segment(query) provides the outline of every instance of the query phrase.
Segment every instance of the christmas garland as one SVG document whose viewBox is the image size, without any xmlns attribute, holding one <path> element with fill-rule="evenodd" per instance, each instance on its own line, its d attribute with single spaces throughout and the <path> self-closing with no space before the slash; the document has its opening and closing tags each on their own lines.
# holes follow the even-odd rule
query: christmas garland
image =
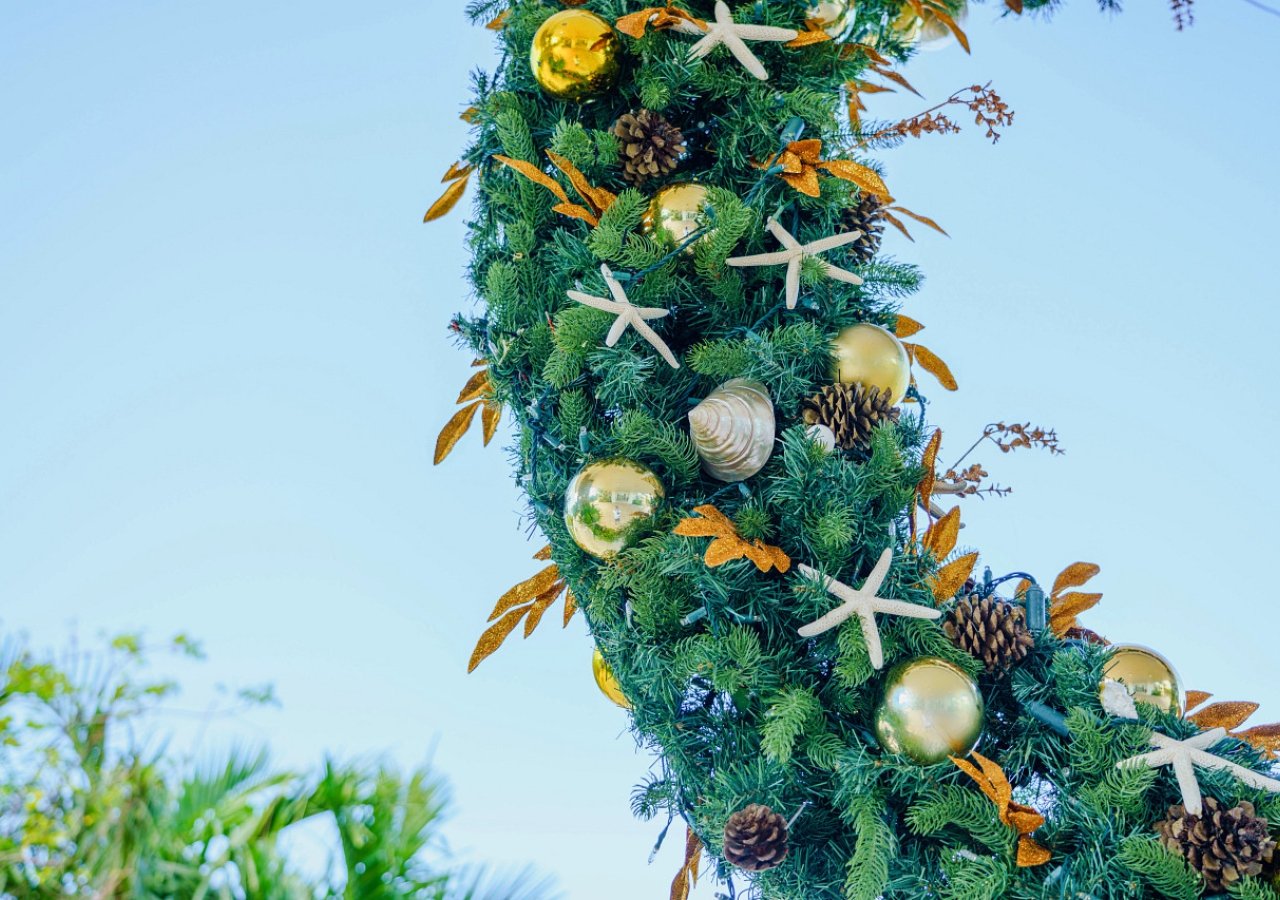
<svg viewBox="0 0 1280 900">
<path fill-rule="evenodd" d="M 878 253 L 884 225 L 938 224 L 899 205 L 870 153 L 911 137 L 959 130 L 949 113 L 965 108 L 994 141 L 1013 115 L 990 87 L 973 87 L 899 124 L 865 122 L 865 95 L 911 85 L 894 66 L 922 42 L 952 40 L 968 47 L 957 0 L 797 0 L 732 6 L 713 0 L 649 7 L 627 0 L 476 0 L 469 12 L 497 33 L 504 56 L 497 74 L 475 76 L 474 140 L 426 218 L 445 216 L 477 180 L 469 275 L 483 305 L 451 326 L 479 359 L 435 451 L 440 463 L 480 414 L 487 445 L 503 412 L 516 421 L 515 474 L 548 547 L 536 555 L 550 564 L 500 598 L 470 663 L 473 669 L 522 626 L 527 638 L 561 597 L 566 625 L 581 608 L 596 644 L 594 669 L 602 691 L 629 712 L 637 738 L 660 756 L 659 772 L 635 791 L 636 813 L 684 821 L 687 850 L 671 896 L 687 897 L 705 850 L 731 898 L 746 878 L 768 900 L 1044 897 L 1197 897 L 1208 891 L 1275 900 L 1270 878 L 1280 806 L 1270 769 L 1280 727 L 1241 728 L 1256 706 L 1187 695 L 1164 658 L 1140 647 L 1112 646 L 1077 621 L 1101 596 L 1081 589 L 1099 570 L 1082 562 L 1066 567 L 1047 592 L 1030 576 L 977 577 L 978 553 L 960 545 L 960 510 L 942 502 L 1001 492 L 978 464 L 940 464 L 942 435 L 927 424 L 919 371 L 956 390 L 950 367 L 914 338 L 923 327 L 897 308 L 920 285 L 917 270 Z M 1002 423 L 984 430 L 979 445 L 1059 451 L 1053 432 Z"/>
</svg>

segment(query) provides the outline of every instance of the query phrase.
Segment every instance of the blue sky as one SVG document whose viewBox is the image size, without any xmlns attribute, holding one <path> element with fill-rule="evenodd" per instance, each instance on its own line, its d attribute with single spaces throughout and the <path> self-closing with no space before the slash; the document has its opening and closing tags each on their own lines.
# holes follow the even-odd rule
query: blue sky
<svg viewBox="0 0 1280 900">
<path fill-rule="evenodd" d="M 0 624 L 49 645 L 103 630 L 187 631 L 204 639 L 212 660 L 183 674 L 198 708 L 216 683 L 275 682 L 284 707 L 220 725 L 210 739 L 269 741 L 286 764 L 384 752 L 407 764 L 431 755 L 454 781 L 460 808 L 450 835 L 460 851 L 499 861 L 537 860 L 573 897 L 662 897 L 678 864 L 679 840 L 646 866 L 658 825 L 631 820 L 627 795 L 648 764 L 590 680 L 590 643 L 580 622 L 509 645 L 468 678 L 465 661 L 495 597 L 535 571 L 503 451 L 470 435 L 442 468 L 430 467 L 431 444 L 469 370 L 444 330 L 451 312 L 467 307 L 462 216 L 425 227 L 418 220 L 462 146 L 467 71 L 489 60 L 490 34 L 467 27 L 458 3 L 178 4 L 125 1 L 6 4 L 0 29 L 0 93 L 5 100 L 0 179 Z M 1280 719 L 1273 610 L 1274 502 L 1266 480 L 1278 442 L 1274 212 L 1280 207 L 1274 86 L 1280 21 L 1236 0 L 1200 5 L 1196 27 L 1176 34 L 1161 1 L 1110 18 L 1078 0 L 1051 24 L 1000 20 L 989 5 L 971 15 L 972 58 L 954 48 L 920 57 L 909 75 L 934 103 L 962 85 L 991 81 L 1018 112 L 1014 126 L 994 148 L 973 127 L 887 153 L 890 186 L 905 205 L 938 218 L 953 238 L 890 239 L 890 252 L 923 265 L 929 282 L 904 310 L 929 326 L 922 339 L 954 366 L 962 392 L 934 397 L 933 414 L 956 453 L 990 420 L 1034 419 L 1059 429 L 1066 457 L 978 456 L 1015 493 L 1005 501 L 967 501 L 965 536 L 997 571 L 1025 569 L 1048 578 L 1076 558 L 1100 562 L 1105 600 L 1086 620 L 1114 639 L 1147 643 L 1174 659 L 1190 686 L 1265 704 L 1257 722 Z M 886 118 L 924 108 L 917 98 L 877 97 L 871 111 Z"/>
</svg>

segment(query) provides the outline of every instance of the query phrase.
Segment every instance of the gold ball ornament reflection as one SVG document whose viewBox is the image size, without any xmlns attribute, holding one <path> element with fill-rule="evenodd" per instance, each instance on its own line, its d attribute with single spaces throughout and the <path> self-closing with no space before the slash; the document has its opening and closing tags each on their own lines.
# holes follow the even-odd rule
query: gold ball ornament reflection
<svg viewBox="0 0 1280 900">
<path fill-rule="evenodd" d="M 833 340 L 835 361 L 832 374 L 836 381 L 847 384 L 860 383 L 867 387 L 877 387 L 889 393 L 892 405 L 901 402 L 909 386 L 911 377 L 910 362 L 906 349 L 897 337 L 885 329 L 875 325 L 864 323 L 846 327 Z"/>
<path fill-rule="evenodd" d="M 883 696 L 875 716 L 875 727 L 878 740 L 886 751 L 906 756 L 918 765 L 926 766 L 944 762 L 951 756 L 967 756 L 976 746 L 982 734 L 985 705 L 977 683 L 958 666 L 939 658 L 924 657 L 899 664 L 889 671 L 883 690 Z"/>
<path fill-rule="evenodd" d="M 1169 661 L 1156 651 L 1137 645 L 1115 645 L 1104 669 L 1103 680 L 1113 680 L 1123 684 L 1135 701 L 1152 704 L 1163 711 L 1182 715 L 1184 694 L 1178 674 Z"/>
<path fill-rule="evenodd" d="M 632 705 L 623 692 L 614 674 L 598 648 L 593 651 L 592 665 L 593 673 L 596 683 L 602 693 L 615 704 L 624 709 L 631 709 Z"/>
<path fill-rule="evenodd" d="M 856 9 L 853 0 L 811 0 L 806 9 L 806 17 L 833 38 L 840 38 L 850 31 L 856 18 Z"/>
<path fill-rule="evenodd" d="M 540 87 L 553 98 L 574 102 L 585 102 L 609 90 L 616 83 L 620 69 L 621 43 L 611 24 L 588 10 L 567 9 L 553 15 L 545 21 L 535 34 L 530 53 L 531 68 Z"/>
<path fill-rule="evenodd" d="M 697 183 L 679 183 L 664 187 L 655 194 L 642 222 L 645 234 L 668 238 L 677 246 L 701 226 L 700 218 L 708 199 L 707 188 Z M 692 244 L 687 250 L 692 251 Z"/>
<path fill-rule="evenodd" d="M 590 463 L 573 478 L 566 491 L 565 508 L 565 522 L 573 539 L 582 550 L 600 559 L 608 559 L 629 546 L 635 533 L 650 521 L 664 496 L 664 488 L 655 474 L 645 467 L 624 457 Z"/>
</svg>

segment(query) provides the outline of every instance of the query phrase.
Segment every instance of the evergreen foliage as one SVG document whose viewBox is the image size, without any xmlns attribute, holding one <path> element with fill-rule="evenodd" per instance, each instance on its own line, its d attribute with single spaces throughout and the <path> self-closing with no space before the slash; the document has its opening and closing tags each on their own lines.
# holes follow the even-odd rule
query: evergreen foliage
<svg viewBox="0 0 1280 900">
<path fill-rule="evenodd" d="M 1048 864 L 1018 867 L 1016 834 L 968 777 L 949 762 L 923 768 L 881 750 L 871 724 L 887 673 L 873 669 L 857 619 L 807 642 L 795 632 L 831 609 L 831 598 L 811 580 L 759 571 L 746 559 L 708 569 L 701 544 L 672 534 L 675 523 L 709 501 L 734 520 L 745 537 L 777 544 L 794 560 L 856 585 L 888 546 L 897 552 L 881 595 L 933 606 L 929 579 L 946 560 L 918 551 L 911 520 L 928 428 L 921 401 L 873 432 L 869 454 L 855 458 L 826 451 L 804 433 L 800 402 L 830 381 L 832 336 L 862 321 L 894 328 L 897 306 L 922 285 L 914 267 L 881 256 L 860 264 L 841 248 L 825 258 L 862 276 L 860 287 L 805 275 L 799 309 L 786 310 L 780 269 L 726 267 L 728 257 L 777 250 L 763 223 L 774 215 L 803 243 L 840 232 L 845 211 L 860 201 L 856 186 L 824 175 L 816 199 L 794 190 L 767 166 L 797 134 L 822 139 L 824 159 L 866 160 L 847 119 L 841 86 L 864 75 L 870 57 L 836 41 L 798 48 L 751 44 L 773 77 L 766 83 L 750 77 L 722 48 L 700 63 L 686 61 L 691 38 L 666 30 L 623 39 L 623 74 L 616 88 L 594 102 L 572 106 L 542 94 L 527 61 L 534 31 L 562 6 L 550 0 L 477 0 L 470 11 L 480 23 L 502 18 L 500 71 L 476 78 L 474 142 L 464 157 L 479 173 L 480 188 L 471 225 L 471 276 L 481 309 L 454 322 L 466 345 L 487 361 L 496 397 L 517 421 L 516 477 L 598 644 L 634 707 L 636 739 L 659 754 L 659 771 L 632 796 L 637 815 L 681 817 L 716 855 L 727 818 L 750 802 L 798 815 L 785 864 L 751 878 L 766 900 L 860 900 L 1198 897 L 1199 877 L 1152 840 L 1152 826 L 1180 796 L 1169 771 L 1117 771 L 1117 763 L 1146 749 L 1151 726 L 1180 738 L 1195 726 L 1146 707 L 1142 724 L 1112 720 L 1099 705 L 1106 648 L 1041 632 L 1034 650 L 1010 674 L 986 673 L 933 622 L 884 617 L 880 625 L 888 665 L 927 654 L 951 660 L 977 678 L 988 706 L 982 752 L 1001 765 L 1023 801 L 1048 818 L 1036 838 L 1053 852 Z M 618 454 L 652 467 L 666 485 L 666 501 L 647 535 L 608 563 L 591 558 L 572 542 L 562 518 L 566 485 L 581 466 Z M 761 382 L 774 401 L 781 437 L 763 472 L 741 484 L 725 485 L 702 474 L 684 423 L 688 410 L 723 381 L 741 376 Z M 686 134 L 691 153 L 674 175 L 636 190 L 625 183 L 609 128 L 619 115 L 643 107 L 660 112 Z M 684 365 L 671 369 L 631 330 L 612 348 L 602 346 L 611 318 L 566 299 L 569 288 L 603 295 L 600 263 L 610 264 L 634 304 L 672 310 L 653 325 Z M 551 193 L 491 159 L 497 153 L 533 163 L 571 192 L 569 181 L 547 163 L 546 148 L 569 158 L 590 181 L 619 195 L 595 227 L 554 213 Z M 644 231 L 643 221 L 653 190 L 685 180 L 711 188 L 702 237 L 690 254 Z M 899 0 L 859 0 L 856 41 L 874 40 L 881 54 L 904 59 L 911 53 L 885 24 L 899 13 Z M 738 21 L 803 28 L 806 2 L 736 3 Z M 1264 816 L 1280 803 L 1216 774 L 1201 778 L 1207 792 L 1226 800 L 1251 799 Z M 588 0 L 584 7 L 610 21 L 650 5 L 642 0 Z M 1267 765 L 1257 751 L 1231 740 L 1230 758 L 1256 769 Z M 1032 710 L 1046 707 L 1066 716 L 1065 734 L 1045 724 Z M 1259 900 L 1272 894 L 1262 882 L 1243 882 L 1235 896 Z M 713 0 L 683 0 L 679 8 L 712 19 Z M 731 884 L 742 877 L 721 862 L 716 874 Z"/>
</svg>

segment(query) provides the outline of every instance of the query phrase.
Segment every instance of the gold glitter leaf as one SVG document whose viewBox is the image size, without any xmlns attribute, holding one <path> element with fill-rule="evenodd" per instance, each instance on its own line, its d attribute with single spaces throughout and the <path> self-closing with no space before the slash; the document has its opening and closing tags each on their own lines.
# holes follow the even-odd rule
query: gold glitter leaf
<svg viewBox="0 0 1280 900">
<path fill-rule="evenodd" d="M 953 391 L 958 390 L 958 385 L 947 364 L 930 350 L 922 345 L 916 344 L 910 346 L 909 350 L 919 365 L 935 377 L 946 390 Z"/>
<path fill-rule="evenodd" d="M 698 877 L 699 862 L 702 846 L 701 842 L 691 829 L 687 829 L 684 863 L 672 882 L 670 900 L 688 900 L 691 888 L 695 885 Z"/>
<path fill-rule="evenodd" d="M 746 558 L 753 562 L 762 573 L 774 568 L 781 572 L 789 571 L 791 560 L 780 548 L 768 545 L 759 540 L 748 541 L 740 536 L 731 520 L 710 503 L 693 509 L 702 518 L 688 517 L 680 521 L 673 531 L 677 535 L 689 537 L 715 537 L 705 551 L 704 562 L 711 569 L 734 560 Z"/>
<path fill-rule="evenodd" d="M 800 173 L 796 174 L 782 173 L 781 178 L 798 191 L 810 197 L 819 197 L 821 193 L 817 171 L 812 168 L 806 168 Z"/>
<path fill-rule="evenodd" d="M 929 15 L 935 18 L 950 30 L 967 54 L 971 52 L 970 44 L 966 34 L 946 10 L 935 4 L 930 4 Z"/>
<path fill-rule="evenodd" d="M 670 5 L 663 7 L 651 7 L 616 19 L 615 28 L 622 33 L 636 39 L 644 37 L 647 27 L 652 27 L 656 30 L 672 28 L 684 22 L 695 24 L 705 31 L 708 23 Z"/>
<path fill-rule="evenodd" d="M 1099 566 L 1093 563 L 1077 562 L 1070 565 L 1059 574 L 1055 580 L 1051 593 L 1055 597 L 1065 589 L 1082 586 L 1102 571 Z"/>
<path fill-rule="evenodd" d="M 798 48 L 831 41 L 833 38 L 824 31 L 820 29 L 810 29 L 801 32 L 794 40 L 787 42 L 784 46 L 792 48 Z"/>
<path fill-rule="evenodd" d="M 1070 592 L 1054 598 L 1050 606 L 1050 629 L 1061 638 L 1077 625 L 1077 617 L 1082 613 L 1094 607 L 1103 598 L 1101 593 Z"/>
<path fill-rule="evenodd" d="M 817 167 L 832 175 L 855 184 L 862 190 L 872 194 L 886 202 L 891 199 L 887 186 L 875 171 L 865 166 L 846 160 L 834 160 L 819 163 Z"/>
<path fill-rule="evenodd" d="M 963 586 L 970 576 L 980 556 L 977 552 L 971 552 L 940 568 L 934 576 L 928 582 L 934 594 L 935 600 L 939 604 L 952 598 Z"/>
<path fill-rule="evenodd" d="M 501 596 L 488 620 L 493 621 L 514 607 L 533 602 L 556 584 L 559 580 L 559 567 L 553 563 L 530 578 L 516 585 Z"/>
<path fill-rule="evenodd" d="M 1250 728 L 1246 730 L 1234 733 L 1233 736 L 1250 744 L 1256 748 L 1274 756 L 1280 749 L 1280 724 L 1269 724 Z"/>
<path fill-rule="evenodd" d="M 1030 834 L 1043 825 L 1045 821 L 1044 816 L 1031 807 L 1012 801 L 1013 790 L 1008 778 L 998 764 L 975 751 L 971 754 L 978 762 L 978 766 L 958 757 L 950 757 L 952 762 L 975 781 L 982 792 L 996 805 L 1000 820 L 1015 829 L 1019 837 L 1017 864 L 1021 867 L 1041 865 L 1049 860 L 1050 854 L 1048 850 L 1030 838 Z"/>
<path fill-rule="evenodd" d="M 423 223 L 434 221 L 444 217 L 455 207 L 465 193 L 470 177 L 469 173 L 450 184 L 443 195 L 425 212 Z"/>
<path fill-rule="evenodd" d="M 567 159 L 549 150 L 547 155 L 556 167 L 568 177 L 572 185 L 579 195 L 590 204 L 597 215 L 602 214 L 610 208 L 617 198 L 613 193 L 605 189 L 592 186 L 585 176 Z"/>
<path fill-rule="evenodd" d="M 510 611 L 502 618 L 483 633 L 474 649 L 468 664 L 468 673 L 473 672 L 481 662 L 497 650 L 514 630 L 524 616 L 530 612 L 532 606 L 523 606 Z"/>
<path fill-rule="evenodd" d="M 896 316 L 895 333 L 898 338 L 904 338 L 912 336 L 923 330 L 925 326 L 912 318 L 900 314 Z"/>
<path fill-rule="evenodd" d="M 1186 693 L 1185 704 L 1187 712 L 1189 713 L 1208 700 L 1212 698 L 1213 694 L 1207 692 L 1195 690 L 1188 690 Z"/>
<path fill-rule="evenodd" d="M 447 183 L 463 177 L 467 175 L 472 171 L 473 167 L 469 164 L 465 165 L 460 162 L 455 162 L 450 167 L 442 178 L 440 183 Z"/>
<path fill-rule="evenodd" d="M 455 413 L 446 424 L 437 439 L 434 456 L 434 465 L 439 465 L 449 454 L 469 429 L 475 416 L 482 404 L 478 400 Z"/>
<path fill-rule="evenodd" d="M 915 213 L 908 209 L 899 205 L 895 205 L 890 209 L 909 217 L 944 235 L 949 237 L 949 234 L 932 218 Z"/>
<path fill-rule="evenodd" d="M 548 544 L 534 554 L 533 559 L 543 561 L 550 560 L 552 557 L 552 548 L 550 544 Z"/>
<path fill-rule="evenodd" d="M 502 409 L 501 405 L 485 400 L 481 414 L 483 433 L 483 445 L 487 446 L 495 435 L 500 422 Z"/>
<path fill-rule="evenodd" d="M 904 223 L 890 212 L 888 206 L 879 210 L 878 215 L 894 227 L 909 240 L 914 243 L 914 238 Z"/>
<path fill-rule="evenodd" d="M 577 610 L 577 606 L 576 599 L 571 591 L 566 590 L 564 596 L 564 606 L 563 627 L 567 628 Z"/>
<path fill-rule="evenodd" d="M 566 192 L 560 184 L 536 166 L 530 163 L 495 154 L 493 158 L 499 162 L 513 169 L 526 178 L 550 191 L 563 203 L 569 203 L 569 198 Z"/>
<path fill-rule="evenodd" d="M 546 611 L 555 601 L 565 589 L 564 581 L 557 581 L 534 601 L 530 608 L 529 617 L 525 620 L 524 633 L 524 638 L 531 636 L 543 617 Z"/>
<path fill-rule="evenodd" d="M 960 507 L 954 507 L 926 531 L 922 541 L 925 549 L 931 552 L 935 559 L 944 559 L 954 550 L 959 537 L 960 523 Z"/>
<path fill-rule="evenodd" d="M 1251 702 L 1220 702 L 1209 705 L 1195 714 L 1187 716 L 1187 720 L 1195 724 L 1203 730 L 1209 730 L 1220 727 L 1229 731 L 1242 725 L 1261 705 Z"/>
<path fill-rule="evenodd" d="M 582 205 L 565 202 L 552 207 L 554 211 L 567 217 L 581 220 L 594 227 L 599 226 L 599 220 L 592 212 Z"/>
<path fill-rule="evenodd" d="M 926 470 L 918 487 L 921 505 L 928 510 L 936 480 L 937 459 L 940 449 L 942 434 L 940 429 L 934 432 L 929 441 L 922 456 L 921 466 Z"/>
<path fill-rule="evenodd" d="M 457 404 L 463 404 L 481 397 L 489 390 L 488 373 L 486 369 L 474 373 L 465 384 L 456 401 Z"/>
</svg>

